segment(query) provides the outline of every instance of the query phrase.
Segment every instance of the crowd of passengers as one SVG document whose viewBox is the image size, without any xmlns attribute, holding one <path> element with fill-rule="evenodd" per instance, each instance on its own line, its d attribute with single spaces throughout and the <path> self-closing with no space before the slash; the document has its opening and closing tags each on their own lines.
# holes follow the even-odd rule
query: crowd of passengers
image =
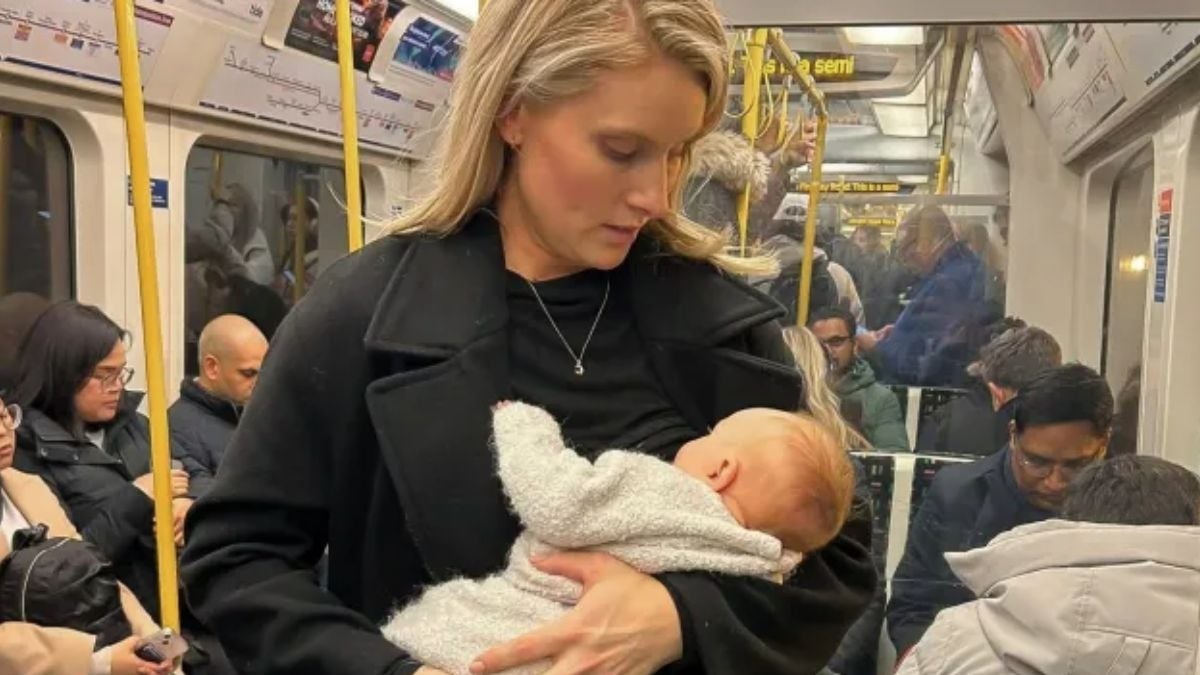
<svg viewBox="0 0 1200 675">
<path fill-rule="evenodd" d="M 891 638 L 903 674 L 1196 673 L 1200 625 L 1200 481 L 1186 468 L 1136 452 L 1136 379 L 1117 404 L 1104 378 L 1087 366 L 1066 362 L 1053 335 L 1003 315 L 1003 268 L 988 240 L 932 205 L 912 210 L 887 251 L 874 229 L 840 237 L 834 215 L 822 214 L 807 326 L 794 326 L 804 212 L 783 207 L 791 169 L 807 160 L 808 138 L 774 131 L 753 144 L 722 130 L 730 71 L 728 36 L 709 0 L 491 0 L 470 33 L 429 194 L 402 214 L 390 234 L 299 284 L 301 266 L 264 259 L 249 195 L 229 186 L 203 228 L 189 229 L 189 327 L 197 365 L 170 409 L 170 513 L 180 559 L 183 633 L 192 647 L 181 663 L 145 661 L 135 650 L 159 613 L 150 435 L 128 354 L 133 335 L 94 306 L 13 294 L 0 307 L 0 675 L 162 675 L 181 667 L 188 675 L 482 675 L 505 672 L 751 675 L 875 673 L 880 630 Z M 619 460 L 677 481 L 674 466 L 690 472 L 697 505 L 769 564 L 746 575 L 625 559 L 619 538 L 603 551 L 577 550 L 570 537 L 523 560 L 524 535 L 499 468 L 493 423 L 514 399 L 544 409 L 524 451 L 548 453 L 564 468 L 564 509 L 535 515 L 592 526 L 583 497 L 623 492 L 664 502 L 638 481 L 586 481 Z M 507 567 L 557 594 L 555 619 L 449 673 L 386 637 L 380 626 L 431 590 L 486 584 Z M 920 504 L 889 590 L 870 550 L 872 521 L 865 478 L 846 457 L 849 450 L 908 452 L 911 437 L 897 396 L 881 382 L 957 386 L 965 391 L 918 429 L 916 448 L 978 457 L 940 470 Z M 229 312 L 222 296 L 242 278 L 256 290 L 295 283 L 309 290 L 267 340 L 255 312 Z M 801 516 L 824 526 L 820 544 L 794 556 L 773 503 L 757 490 L 814 480 L 833 507 L 783 489 Z M 736 199 L 747 186 L 752 192 L 752 247 L 783 263 L 778 275 L 765 257 L 728 255 Z M 762 437 L 816 467 L 787 484 L 754 442 Z M 669 522 L 630 513 L 641 534 L 679 541 Z M 764 410 L 772 424 L 743 424 L 741 413 Z M 677 186 L 679 161 L 690 155 L 693 170 Z M 526 487 L 554 489 L 553 476 Z"/>
</svg>

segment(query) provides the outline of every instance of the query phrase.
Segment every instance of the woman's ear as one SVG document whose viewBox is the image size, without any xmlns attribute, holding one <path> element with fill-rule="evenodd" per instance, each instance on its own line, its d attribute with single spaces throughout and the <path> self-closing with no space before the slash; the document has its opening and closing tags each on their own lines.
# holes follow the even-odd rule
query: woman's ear
<svg viewBox="0 0 1200 675">
<path fill-rule="evenodd" d="M 497 130 L 504 144 L 518 151 L 524 139 L 524 132 L 527 121 L 527 108 L 523 105 L 517 105 L 497 120 Z"/>
</svg>

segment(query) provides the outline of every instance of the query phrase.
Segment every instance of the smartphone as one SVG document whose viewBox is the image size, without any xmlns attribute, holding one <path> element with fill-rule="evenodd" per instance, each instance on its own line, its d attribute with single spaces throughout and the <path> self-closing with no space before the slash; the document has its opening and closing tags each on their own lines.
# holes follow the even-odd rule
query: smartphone
<svg viewBox="0 0 1200 675">
<path fill-rule="evenodd" d="M 144 661 L 155 663 L 162 663 L 174 660 L 189 651 L 186 639 L 167 628 L 140 640 L 134 650 L 135 655 Z"/>
</svg>

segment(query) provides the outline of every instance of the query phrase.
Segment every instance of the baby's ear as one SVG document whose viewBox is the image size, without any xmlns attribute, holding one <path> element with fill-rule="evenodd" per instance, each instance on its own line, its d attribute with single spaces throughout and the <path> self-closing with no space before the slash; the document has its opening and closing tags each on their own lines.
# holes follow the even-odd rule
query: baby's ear
<svg viewBox="0 0 1200 675">
<path fill-rule="evenodd" d="M 717 492 L 722 492 L 728 489 L 734 482 L 737 478 L 740 471 L 740 463 L 736 457 L 725 457 L 720 459 L 708 473 L 708 481 L 713 490 Z"/>
</svg>

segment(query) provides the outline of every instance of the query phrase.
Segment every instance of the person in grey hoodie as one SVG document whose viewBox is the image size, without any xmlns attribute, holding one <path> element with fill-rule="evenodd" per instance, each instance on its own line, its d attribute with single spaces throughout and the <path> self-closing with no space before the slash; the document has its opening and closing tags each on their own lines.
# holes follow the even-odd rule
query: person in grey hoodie
<svg viewBox="0 0 1200 675">
<path fill-rule="evenodd" d="M 1124 456 L 1090 466 L 1069 486 L 1062 518 L 1023 526 L 1001 535 L 984 548 L 946 555 L 953 570 L 980 598 L 943 611 L 902 664 L 896 675 L 1059 675 L 1069 673 L 1119 675 L 1193 675 L 1200 672 L 1200 526 L 1200 479 L 1183 467 L 1150 456 Z"/>
</svg>

